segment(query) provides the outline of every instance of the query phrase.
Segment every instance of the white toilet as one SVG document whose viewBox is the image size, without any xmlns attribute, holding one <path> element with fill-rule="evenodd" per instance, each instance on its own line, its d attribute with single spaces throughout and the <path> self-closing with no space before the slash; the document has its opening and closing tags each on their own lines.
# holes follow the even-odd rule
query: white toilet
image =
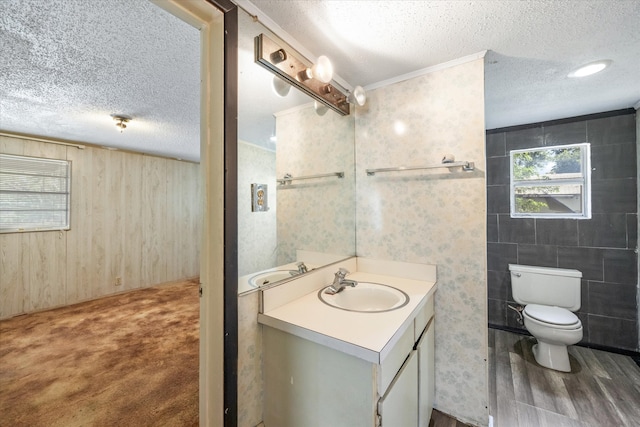
<svg viewBox="0 0 640 427">
<path fill-rule="evenodd" d="M 567 345 L 577 344 L 583 337 L 583 330 L 581 322 L 574 312 L 580 309 L 581 303 L 581 280 L 582 274 L 579 270 L 518 265 L 510 264 L 512 293 L 515 301 L 525 306 L 523 313 L 525 327 L 539 342 L 533 346 L 533 353 L 536 361 L 542 366 L 559 371 L 567 372 L 571 371 L 567 349 Z"/>
</svg>

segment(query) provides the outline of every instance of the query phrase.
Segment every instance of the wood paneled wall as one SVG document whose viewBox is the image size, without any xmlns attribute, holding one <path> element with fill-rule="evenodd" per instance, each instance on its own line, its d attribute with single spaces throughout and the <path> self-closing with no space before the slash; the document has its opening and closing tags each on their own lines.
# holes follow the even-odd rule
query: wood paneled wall
<svg viewBox="0 0 640 427">
<path fill-rule="evenodd" d="M 199 275 L 201 204 L 201 182 L 199 165 L 175 160 L 91 147 L 80 148 L 0 136 L 0 153 L 72 160 L 71 230 L 61 232 L 55 231 L 0 234 L 0 318 L 74 303 L 132 289 L 193 277 Z M 115 286 L 117 276 L 123 284 Z"/>
</svg>

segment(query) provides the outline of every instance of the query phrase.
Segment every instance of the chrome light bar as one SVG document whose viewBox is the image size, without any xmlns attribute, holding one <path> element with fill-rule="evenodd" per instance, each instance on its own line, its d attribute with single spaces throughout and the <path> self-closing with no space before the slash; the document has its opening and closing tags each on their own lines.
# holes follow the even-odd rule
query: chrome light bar
<svg viewBox="0 0 640 427">
<path fill-rule="evenodd" d="M 308 78 L 304 73 L 313 65 L 298 53 L 289 48 L 283 48 L 264 34 L 260 34 L 254 39 L 255 55 L 255 61 L 262 66 L 319 102 L 335 111 L 341 115 L 349 115 L 350 109 L 347 97 L 341 90 L 329 83 L 325 83 L 313 78 Z"/>
</svg>

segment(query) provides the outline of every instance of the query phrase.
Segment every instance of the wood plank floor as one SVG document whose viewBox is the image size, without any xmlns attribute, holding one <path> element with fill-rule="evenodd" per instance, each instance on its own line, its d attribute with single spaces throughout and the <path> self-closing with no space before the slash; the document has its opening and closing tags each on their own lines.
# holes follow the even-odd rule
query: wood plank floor
<svg viewBox="0 0 640 427">
<path fill-rule="evenodd" d="M 489 329 L 489 383 L 490 413 L 494 419 L 494 427 L 607 427 L 640 426 L 640 369 L 630 357 L 576 346 L 568 347 L 572 372 L 564 373 L 542 367 L 535 362 L 531 349 L 536 340 L 531 337 L 493 329 Z"/>
</svg>

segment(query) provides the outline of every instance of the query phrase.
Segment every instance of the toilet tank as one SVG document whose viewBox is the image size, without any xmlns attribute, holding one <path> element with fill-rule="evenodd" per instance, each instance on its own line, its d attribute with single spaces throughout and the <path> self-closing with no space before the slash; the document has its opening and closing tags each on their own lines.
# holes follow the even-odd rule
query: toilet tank
<svg viewBox="0 0 640 427">
<path fill-rule="evenodd" d="M 579 270 L 509 264 L 509 269 L 511 273 L 511 286 L 514 300 L 520 304 L 537 304 L 562 307 L 574 312 L 580 309 L 581 303 L 581 280 L 582 274 Z"/>
</svg>

